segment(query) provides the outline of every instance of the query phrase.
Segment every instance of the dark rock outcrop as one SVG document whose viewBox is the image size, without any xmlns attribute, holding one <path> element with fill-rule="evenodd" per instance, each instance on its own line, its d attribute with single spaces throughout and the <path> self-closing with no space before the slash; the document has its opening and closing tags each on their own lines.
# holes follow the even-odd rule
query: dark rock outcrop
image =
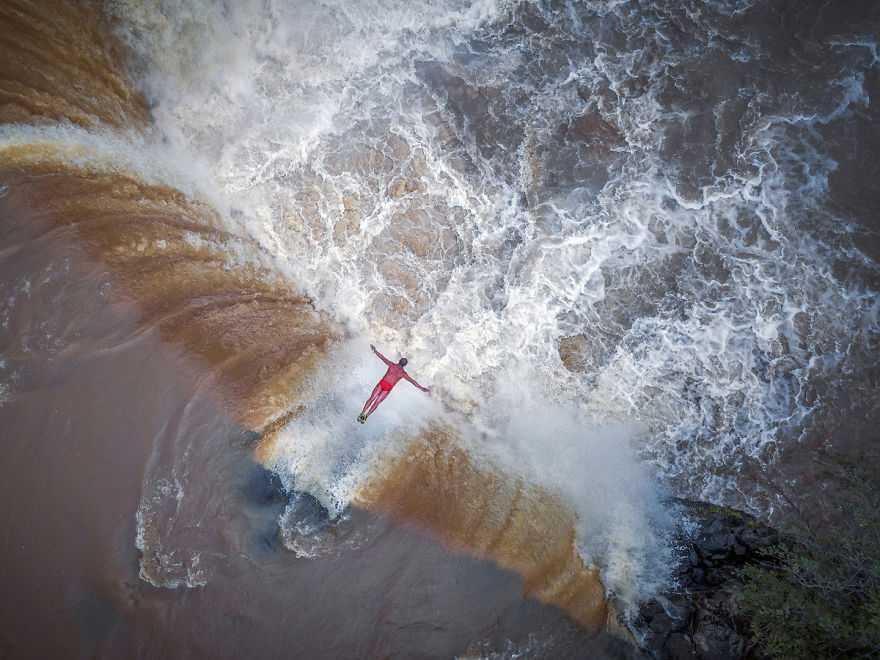
<svg viewBox="0 0 880 660">
<path fill-rule="evenodd" d="M 681 501 L 680 504 L 691 523 L 681 532 L 678 586 L 641 607 L 637 624 L 642 641 L 640 650 L 653 657 L 667 659 L 698 658 L 708 660 L 755 659 L 764 657 L 759 648 L 748 636 L 748 618 L 738 610 L 736 592 L 741 582 L 737 574 L 738 569 L 748 562 L 756 560 L 765 549 L 779 542 L 779 532 L 761 524 L 746 513 L 702 503 Z"/>
</svg>

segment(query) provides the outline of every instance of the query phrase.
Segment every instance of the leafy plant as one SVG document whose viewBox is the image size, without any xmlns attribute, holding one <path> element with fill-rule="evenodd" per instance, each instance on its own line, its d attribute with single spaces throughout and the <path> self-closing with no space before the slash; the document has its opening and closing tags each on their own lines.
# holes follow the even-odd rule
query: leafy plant
<svg viewBox="0 0 880 660">
<path fill-rule="evenodd" d="M 824 474 L 836 515 L 818 528 L 799 527 L 788 530 L 780 544 L 766 551 L 763 561 L 745 566 L 740 573 L 744 581 L 739 605 L 751 616 L 751 634 L 771 656 L 781 658 L 880 658 L 880 482 L 875 464 L 861 457 L 855 459 L 823 452 L 820 457 L 829 465 Z"/>
</svg>

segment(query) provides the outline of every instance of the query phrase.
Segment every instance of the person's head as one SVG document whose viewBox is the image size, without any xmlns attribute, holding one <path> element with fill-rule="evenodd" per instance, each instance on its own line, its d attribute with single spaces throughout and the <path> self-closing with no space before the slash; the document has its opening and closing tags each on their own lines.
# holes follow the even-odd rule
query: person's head
<svg viewBox="0 0 880 660">
<path fill-rule="evenodd" d="M 398 364 L 401 366 L 406 366 L 408 362 L 406 358 L 401 358 Z"/>
</svg>

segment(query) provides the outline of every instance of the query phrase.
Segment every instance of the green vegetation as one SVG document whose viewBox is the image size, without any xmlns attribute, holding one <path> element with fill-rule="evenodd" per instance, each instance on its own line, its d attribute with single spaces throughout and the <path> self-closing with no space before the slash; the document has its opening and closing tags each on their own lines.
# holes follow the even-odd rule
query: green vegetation
<svg viewBox="0 0 880 660">
<path fill-rule="evenodd" d="M 739 603 L 751 617 L 752 636 L 774 658 L 880 658 L 880 485 L 876 465 L 862 457 L 855 459 L 823 453 L 821 458 L 829 467 L 825 473 L 836 515 L 818 529 L 794 528 L 787 532 L 782 543 L 766 552 L 763 562 L 745 566 L 741 574 L 745 582 Z"/>
<path fill-rule="evenodd" d="M 760 527 L 760 523 L 752 517 L 740 511 L 719 505 L 711 504 L 704 509 L 711 514 L 719 514 L 728 517 L 734 518 L 742 521 L 747 528 L 753 529 Z"/>
</svg>

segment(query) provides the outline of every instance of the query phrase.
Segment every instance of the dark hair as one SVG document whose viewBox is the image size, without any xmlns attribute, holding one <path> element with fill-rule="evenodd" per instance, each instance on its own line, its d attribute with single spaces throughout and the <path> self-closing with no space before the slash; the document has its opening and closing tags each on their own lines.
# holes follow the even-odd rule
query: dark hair
<svg viewBox="0 0 880 660">
<path fill-rule="evenodd" d="M 406 366 L 406 365 L 408 362 L 406 358 L 401 358 L 398 364 L 401 366 Z"/>
</svg>

